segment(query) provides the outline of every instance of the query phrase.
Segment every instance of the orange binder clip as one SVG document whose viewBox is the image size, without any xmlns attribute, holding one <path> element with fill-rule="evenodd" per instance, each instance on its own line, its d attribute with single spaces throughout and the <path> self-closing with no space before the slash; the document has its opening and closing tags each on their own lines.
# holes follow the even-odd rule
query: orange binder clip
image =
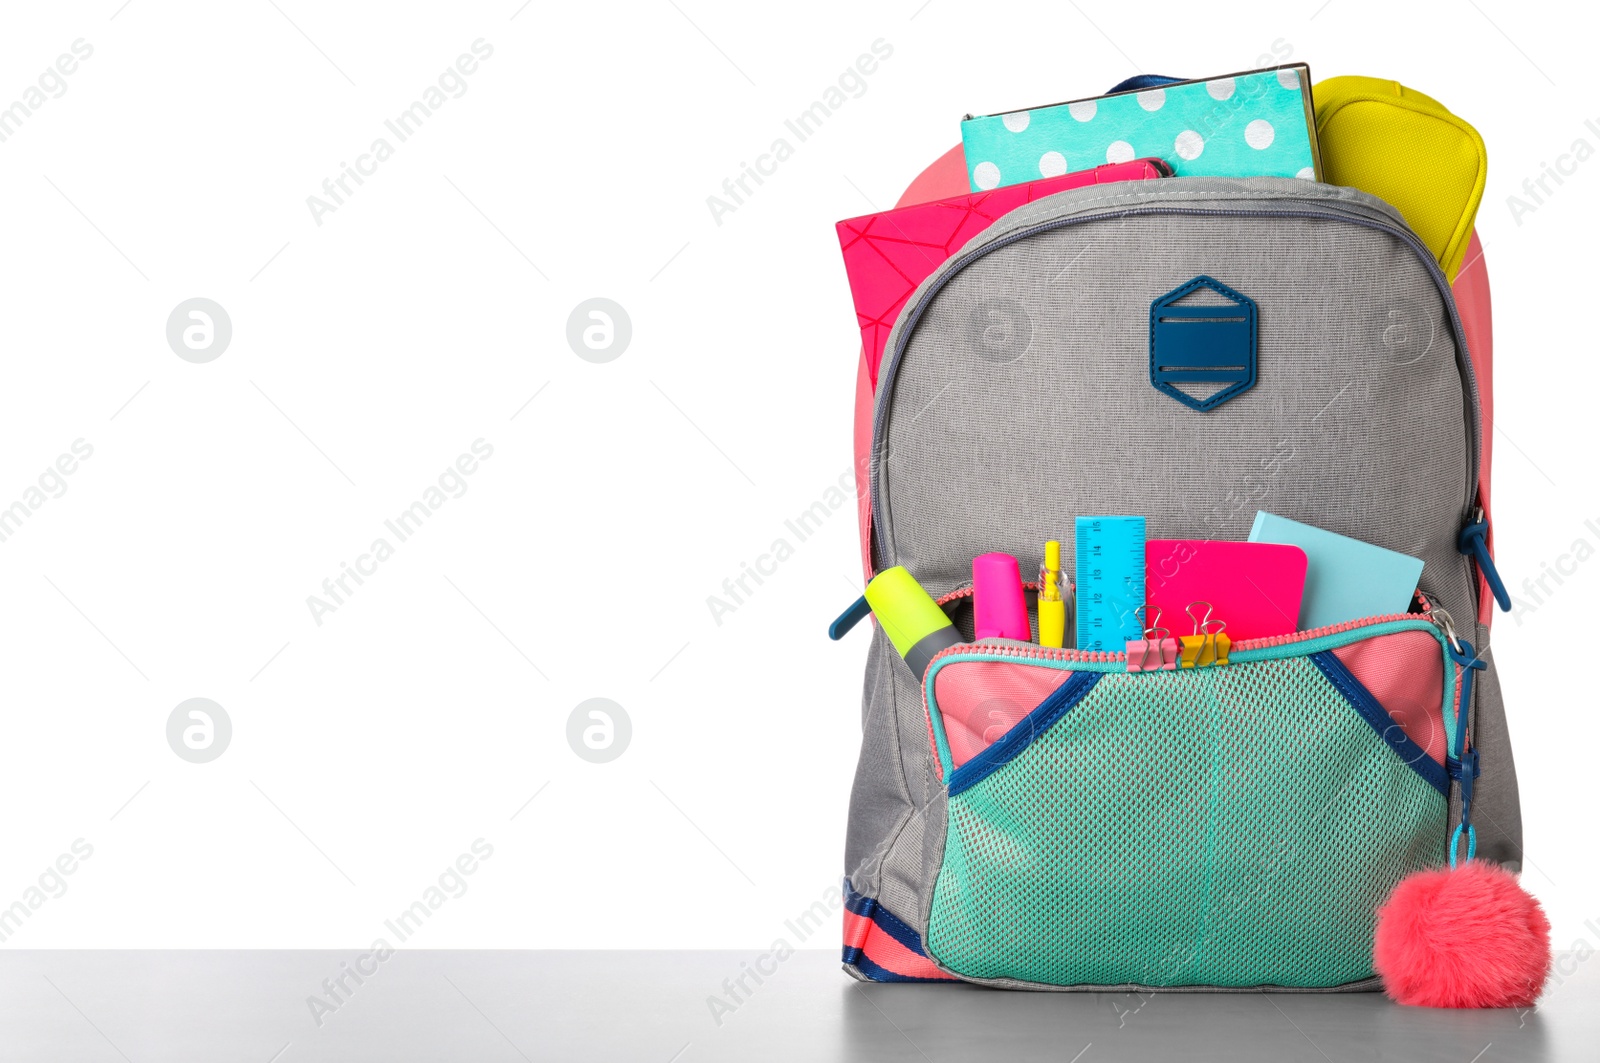
<svg viewBox="0 0 1600 1063">
<path fill-rule="evenodd" d="M 1231 641 L 1225 633 L 1226 623 L 1219 619 L 1213 619 L 1211 602 L 1197 601 L 1187 607 L 1186 612 L 1195 623 L 1194 634 L 1181 637 L 1180 667 L 1190 668 L 1227 665 Z M 1205 611 L 1203 616 L 1196 615 L 1196 609 L 1203 606 Z"/>
</svg>

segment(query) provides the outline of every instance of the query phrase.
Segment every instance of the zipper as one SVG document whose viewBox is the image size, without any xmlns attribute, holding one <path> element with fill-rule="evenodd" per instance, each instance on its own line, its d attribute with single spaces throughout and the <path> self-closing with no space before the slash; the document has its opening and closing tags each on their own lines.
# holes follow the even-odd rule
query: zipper
<svg viewBox="0 0 1600 1063">
<path fill-rule="evenodd" d="M 1479 392 L 1463 330 L 1450 286 L 1432 255 L 1413 232 L 1388 222 L 1377 220 L 1353 209 L 1229 210 L 1148 206 L 1059 218 L 1026 227 L 1004 235 L 947 263 L 905 316 L 889 360 L 879 379 L 879 397 L 874 409 L 872 451 L 870 465 L 870 499 L 874 544 L 880 564 L 891 558 L 881 498 L 882 448 L 886 442 L 884 430 L 904 349 L 931 301 L 955 275 L 977 260 L 1031 236 L 1089 222 L 1147 215 L 1171 215 L 1255 218 L 1293 217 L 1346 222 L 1393 236 L 1412 249 L 1428 271 L 1446 307 L 1455 343 L 1458 367 L 1464 382 L 1471 415 L 1468 419 L 1470 459 L 1462 509 L 1463 518 L 1475 507 L 1481 464 L 1481 409 Z"/>
<path fill-rule="evenodd" d="M 969 581 L 958 585 L 955 589 L 935 599 L 936 604 L 942 607 L 954 602 L 960 601 L 974 596 L 974 588 Z M 1021 585 L 1025 591 L 1038 591 L 1040 584 L 1038 580 L 1024 580 Z M 1070 590 L 1073 585 L 1071 580 L 1064 580 Z"/>
<path fill-rule="evenodd" d="M 828 631 L 831 640 L 836 641 L 841 639 L 871 612 L 864 593 L 848 606 L 844 612 L 830 624 Z M 936 599 L 935 603 L 941 607 L 973 596 L 974 590 L 971 584 L 967 582 L 959 585 L 955 589 Z M 1040 582 L 1035 581 L 1023 581 L 1022 586 L 1026 591 L 1038 591 Z M 1064 580 L 1068 590 L 1075 593 L 1074 581 Z"/>
<path fill-rule="evenodd" d="M 1464 655 L 1465 649 L 1459 638 L 1451 615 L 1441 607 L 1425 592 L 1419 589 L 1416 592 L 1416 598 L 1422 608 L 1421 616 L 1436 626 L 1444 637 L 1447 644 L 1459 655 Z"/>
<path fill-rule="evenodd" d="M 969 582 L 958 585 L 954 590 L 935 598 L 935 602 L 942 607 L 948 604 L 966 599 L 974 595 L 974 587 Z M 1024 581 L 1024 590 L 1037 590 L 1037 583 L 1030 584 Z"/>
<path fill-rule="evenodd" d="M 1448 614 L 1434 606 L 1430 614 L 1406 613 L 1384 614 L 1288 634 L 1240 641 L 1230 648 L 1230 657 L 1264 653 L 1234 663 L 1239 665 L 1289 658 L 1338 648 L 1371 638 L 1410 631 L 1430 631 L 1440 646 L 1440 667 L 1448 672 L 1452 664 L 1483 667 L 1465 659 Z M 1052 648 L 1017 642 L 962 643 L 940 651 L 930 659 L 922 681 L 922 708 L 930 730 L 934 730 L 935 681 L 944 662 L 956 657 L 980 655 L 983 660 L 1001 660 L 1078 671 L 1127 676 L 1143 674 L 1126 672 L 1127 653 Z M 1447 732 L 1447 771 L 1452 768 L 1450 750 L 1458 748 L 1465 721 L 1456 720 L 1454 733 Z M 1471 676 L 1460 679 L 1459 695 L 1466 697 Z M 1286 647 L 1307 647 L 1299 651 L 1271 653 Z M 1148 674 L 1167 675 L 1166 670 Z"/>
<path fill-rule="evenodd" d="M 1456 635 L 1447 614 L 1435 607 L 1432 615 L 1401 613 L 1379 615 L 1284 635 L 1245 640 L 1233 643 L 1229 655 L 1277 648 L 1333 637 L 1366 628 L 1411 621 L 1411 630 L 1425 630 L 1424 624 L 1437 630 L 1446 641 L 1455 641 Z M 930 680 L 940 659 L 956 655 L 980 652 L 988 656 L 1057 663 L 1083 663 L 1106 664 L 1126 662 L 1127 652 L 1097 651 L 1042 647 L 1028 643 L 961 643 L 941 651 L 932 657 L 926 674 Z"/>
</svg>

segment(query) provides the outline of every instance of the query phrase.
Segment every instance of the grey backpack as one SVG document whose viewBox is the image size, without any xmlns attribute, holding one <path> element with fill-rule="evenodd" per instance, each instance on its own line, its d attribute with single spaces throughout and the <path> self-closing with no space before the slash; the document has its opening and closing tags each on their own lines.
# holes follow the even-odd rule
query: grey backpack
<svg viewBox="0 0 1600 1063">
<path fill-rule="evenodd" d="M 1522 837 L 1515 772 L 1488 635 L 1489 593 L 1504 594 L 1489 558 L 1480 494 L 1483 428 L 1473 357 L 1487 357 L 1487 287 L 1478 284 L 1462 307 L 1428 250 L 1391 206 L 1353 189 L 1293 179 L 1172 178 L 1083 188 L 1046 197 L 1001 217 L 924 280 L 897 315 L 870 404 L 870 451 L 861 458 L 869 572 L 902 565 L 940 602 L 968 641 L 936 655 L 921 682 L 875 624 L 867 657 L 861 753 L 848 814 L 844 964 L 854 977 L 878 981 L 962 980 L 1023 988 L 1371 988 L 1373 914 L 1401 877 L 1468 852 L 1517 869 Z M 999 550 L 1035 564 L 1047 538 L 1069 543 L 1077 515 L 1144 513 L 1152 539 L 1243 539 L 1261 509 L 1424 559 L 1412 612 L 1235 646 L 1229 667 L 1131 674 L 1123 656 L 972 639 L 969 575 L 974 555 Z M 1225 301 L 1246 297 L 1257 315 L 1247 375 L 1211 385 L 1163 378 L 1153 343 L 1161 306 Z M 960 734 L 980 735 L 980 752 L 964 749 Z"/>
</svg>

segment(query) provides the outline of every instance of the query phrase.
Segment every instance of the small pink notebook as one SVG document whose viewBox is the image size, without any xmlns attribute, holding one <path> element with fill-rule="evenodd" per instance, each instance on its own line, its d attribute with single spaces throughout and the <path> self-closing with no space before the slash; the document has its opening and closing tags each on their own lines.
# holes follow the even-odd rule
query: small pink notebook
<svg viewBox="0 0 1600 1063">
<path fill-rule="evenodd" d="M 1307 571 L 1307 553 L 1297 546 L 1254 542 L 1156 539 L 1146 542 L 1146 627 L 1159 622 L 1174 638 L 1194 633 L 1194 620 L 1186 610 L 1199 600 L 1210 603 L 1212 619 L 1226 622 L 1226 633 L 1233 641 L 1289 634 L 1297 630 Z"/>
<path fill-rule="evenodd" d="M 1171 168 L 1161 159 L 1143 158 L 902 208 L 838 222 L 837 228 L 865 350 L 870 381 L 875 388 L 885 344 L 901 308 L 920 283 L 968 241 L 1007 212 L 1050 194 L 1091 185 L 1168 176 Z"/>
</svg>

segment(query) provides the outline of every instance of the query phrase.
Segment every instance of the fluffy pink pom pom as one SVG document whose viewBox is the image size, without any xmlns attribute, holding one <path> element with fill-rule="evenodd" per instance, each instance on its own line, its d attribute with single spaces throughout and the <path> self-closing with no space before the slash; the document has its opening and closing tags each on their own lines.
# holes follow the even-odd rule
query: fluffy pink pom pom
<svg viewBox="0 0 1600 1063">
<path fill-rule="evenodd" d="M 1401 1005 L 1464 1008 L 1531 1007 L 1541 991 L 1551 966 L 1550 924 L 1538 901 L 1521 887 L 1515 875 L 1497 865 L 1473 859 L 1455 868 L 1416 872 L 1400 882 L 1378 914 L 1374 945 L 1374 963 L 1389 996 Z"/>
</svg>

